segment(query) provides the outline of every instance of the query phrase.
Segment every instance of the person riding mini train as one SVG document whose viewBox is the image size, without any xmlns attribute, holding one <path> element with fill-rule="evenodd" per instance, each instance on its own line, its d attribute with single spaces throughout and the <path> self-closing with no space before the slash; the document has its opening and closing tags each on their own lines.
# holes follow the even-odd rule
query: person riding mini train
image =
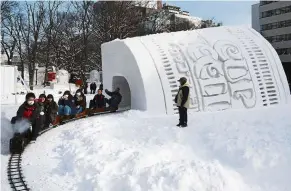
<svg viewBox="0 0 291 191">
<path fill-rule="evenodd" d="M 86 109 L 86 97 L 82 91 L 81 89 L 78 89 L 75 94 L 74 99 L 74 103 L 76 107 L 75 114 L 78 114 L 82 112 Z"/>
<path fill-rule="evenodd" d="M 35 94 L 30 92 L 31 93 L 27 93 L 25 98 L 26 98 L 25 102 L 20 106 L 17 112 L 16 116 L 11 119 L 11 124 L 16 124 L 17 122 L 26 121 L 30 123 L 32 128 L 32 129 L 31 133 L 29 127 L 24 133 L 26 134 L 27 138 L 30 138 L 31 136 L 31 140 L 34 141 L 37 139 L 38 135 L 39 132 L 42 125 L 42 123 L 41 125 L 42 120 L 38 120 L 41 118 L 39 117 L 44 115 L 44 112 L 41 111 L 39 105 L 35 100 Z"/>
<path fill-rule="evenodd" d="M 59 108 L 58 106 L 58 115 L 63 116 L 67 116 L 67 117 L 74 114 L 75 112 L 75 108 L 76 110 L 75 106 L 74 99 L 70 92 L 70 90 L 69 92 L 68 90 L 64 92 L 63 96 L 59 99 L 58 104 Z"/>
<path fill-rule="evenodd" d="M 118 107 L 121 101 L 122 101 L 122 97 L 120 93 L 120 88 L 118 87 L 112 92 L 111 92 L 106 89 L 105 88 L 105 93 L 111 97 L 112 98 L 108 99 L 106 97 L 106 103 L 108 103 L 109 107 L 110 112 L 111 111 L 115 111 L 118 110 Z"/>
<path fill-rule="evenodd" d="M 45 114 L 46 95 L 44 94 L 40 94 L 38 99 L 35 100 L 39 107 L 40 112 L 43 112 Z M 41 115 L 39 118 L 39 123 L 41 124 L 39 128 L 41 129 L 39 130 L 43 130 L 45 127 L 45 122 L 46 118 L 45 120 L 46 116 L 45 115 Z"/>
<path fill-rule="evenodd" d="M 45 106 L 45 110 L 46 120 L 45 125 L 47 128 L 50 124 L 54 124 L 53 123 L 56 119 L 58 110 L 58 106 L 56 102 L 55 103 L 54 98 L 52 94 L 50 94 L 47 96 L 47 100 Z"/>
<path fill-rule="evenodd" d="M 90 99 L 89 108 L 91 109 L 104 108 L 105 110 L 106 104 L 105 97 L 102 93 L 102 90 L 100 89 L 99 88 L 97 93 L 91 101 Z"/>
</svg>

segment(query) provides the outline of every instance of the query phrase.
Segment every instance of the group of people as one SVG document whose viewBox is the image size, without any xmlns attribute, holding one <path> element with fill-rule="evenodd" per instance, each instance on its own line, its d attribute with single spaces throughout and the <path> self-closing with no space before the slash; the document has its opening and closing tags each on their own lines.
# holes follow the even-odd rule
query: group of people
<svg viewBox="0 0 291 191">
<path fill-rule="evenodd" d="M 31 124 L 32 128 L 32 140 L 36 140 L 38 134 L 41 130 L 50 126 L 55 120 L 58 115 L 67 117 L 76 115 L 85 111 L 87 103 L 86 102 L 86 97 L 82 90 L 83 89 L 78 89 L 73 97 L 70 91 L 65 91 L 63 95 L 59 100 L 58 103 L 55 102 L 52 94 L 47 95 L 43 94 L 40 94 L 37 100 L 35 94 L 31 92 L 26 94 L 25 101 L 19 108 L 16 116 L 12 118 L 11 123 L 14 124 L 18 121 L 24 120 L 28 120 Z M 116 88 L 115 91 L 111 92 L 106 89 L 105 91 L 110 97 L 110 99 L 105 98 L 105 97 L 102 93 L 102 89 L 98 89 L 98 92 L 90 102 L 89 107 L 91 109 L 102 108 L 106 109 L 106 102 L 109 106 L 108 110 L 112 111 L 116 111 L 122 99 L 119 88 Z"/>
</svg>

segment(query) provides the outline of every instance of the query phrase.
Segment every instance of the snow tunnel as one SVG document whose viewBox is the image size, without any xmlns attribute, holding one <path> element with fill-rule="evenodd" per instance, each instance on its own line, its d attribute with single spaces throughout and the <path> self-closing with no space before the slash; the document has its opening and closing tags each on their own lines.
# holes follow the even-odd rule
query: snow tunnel
<svg viewBox="0 0 291 191">
<path fill-rule="evenodd" d="M 123 97 L 122 106 L 129 106 L 133 109 L 144 110 L 159 114 L 172 114 L 177 113 L 177 108 L 173 100 L 178 91 L 179 87 L 177 80 L 181 77 L 186 77 L 190 85 L 190 110 L 197 112 L 204 112 L 234 109 L 248 109 L 273 106 L 288 103 L 291 99 L 286 76 L 279 58 L 276 52 L 269 42 L 253 29 L 245 26 L 233 27 L 223 26 L 196 30 L 157 34 L 120 40 L 116 40 L 102 44 L 103 83 L 105 88 L 111 88 L 120 87 Z"/>
</svg>

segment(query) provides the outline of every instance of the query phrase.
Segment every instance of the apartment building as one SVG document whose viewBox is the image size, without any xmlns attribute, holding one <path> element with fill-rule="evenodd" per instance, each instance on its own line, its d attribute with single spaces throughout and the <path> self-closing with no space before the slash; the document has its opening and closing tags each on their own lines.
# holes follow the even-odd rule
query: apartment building
<svg viewBox="0 0 291 191">
<path fill-rule="evenodd" d="M 254 29 L 258 30 L 258 22 L 259 24 L 259 32 L 270 42 L 277 52 L 280 58 L 287 76 L 290 85 L 291 83 L 291 1 L 260 1 L 259 5 L 252 5 L 252 24 Z M 258 11 L 258 14 L 255 12 Z M 256 16 L 259 15 L 259 18 Z"/>
</svg>

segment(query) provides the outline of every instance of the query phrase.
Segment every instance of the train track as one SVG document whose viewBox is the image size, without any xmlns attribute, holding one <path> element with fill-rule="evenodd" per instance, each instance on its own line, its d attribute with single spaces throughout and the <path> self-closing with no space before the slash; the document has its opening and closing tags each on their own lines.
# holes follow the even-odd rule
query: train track
<svg viewBox="0 0 291 191">
<path fill-rule="evenodd" d="M 14 191 L 28 191 L 30 190 L 24 178 L 23 172 L 21 167 L 22 157 L 22 153 L 17 153 L 11 154 L 8 162 L 8 166 L 7 170 L 8 180 L 10 185 L 13 190 Z M 48 128 L 40 132 L 39 135 L 40 136 L 46 132 L 58 126 L 71 122 L 81 119 L 92 117 L 98 115 L 111 114 L 115 114 L 127 111 L 130 109 L 123 109 L 125 110 L 121 110 L 114 112 L 104 112 L 96 113 L 96 114 L 80 118 L 71 119 L 67 121 L 65 121 L 65 123 L 51 127 Z"/>
<path fill-rule="evenodd" d="M 22 160 L 22 153 L 18 154 L 11 154 L 11 155 L 9 159 L 7 172 L 8 174 L 8 180 L 10 185 L 13 190 L 14 191 L 26 191 L 30 190 L 28 187 L 23 175 L 22 172 L 21 164 Z"/>
</svg>

